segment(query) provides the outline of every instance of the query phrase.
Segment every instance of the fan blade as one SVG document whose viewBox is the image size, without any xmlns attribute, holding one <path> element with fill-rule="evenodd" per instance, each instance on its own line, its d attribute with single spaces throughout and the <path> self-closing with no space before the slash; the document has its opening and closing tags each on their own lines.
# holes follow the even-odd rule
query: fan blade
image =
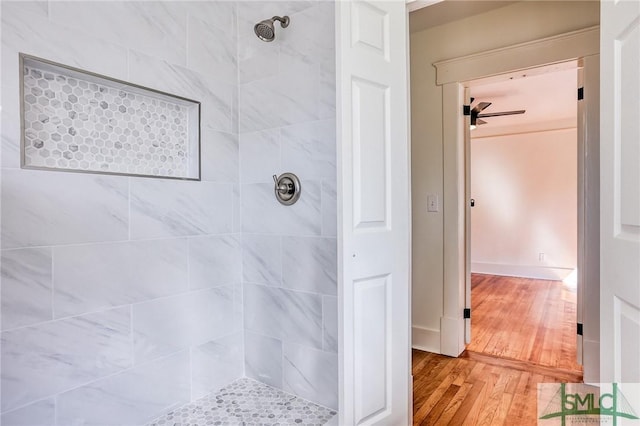
<svg viewBox="0 0 640 426">
<path fill-rule="evenodd" d="M 476 120 L 476 125 L 488 124 L 487 123 L 487 122 L 483 120 L 479 119 Z"/>
<path fill-rule="evenodd" d="M 477 114 L 478 114 L 485 109 L 491 105 L 491 103 L 489 102 L 479 102 L 471 111 Z"/>
<path fill-rule="evenodd" d="M 491 117 L 501 116 L 514 115 L 523 114 L 527 111 L 525 110 L 517 110 L 513 111 L 509 111 L 491 113 L 479 114 L 478 113 L 478 117 L 484 117 L 482 118 Z"/>
<path fill-rule="evenodd" d="M 472 104 L 474 102 L 475 98 L 474 97 L 470 97 L 470 104 Z"/>
</svg>

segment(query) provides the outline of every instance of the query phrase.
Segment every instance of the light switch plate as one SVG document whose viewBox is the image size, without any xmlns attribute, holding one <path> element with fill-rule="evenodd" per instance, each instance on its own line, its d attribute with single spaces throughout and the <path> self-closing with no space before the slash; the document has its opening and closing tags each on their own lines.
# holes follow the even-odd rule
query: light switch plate
<svg viewBox="0 0 640 426">
<path fill-rule="evenodd" d="M 427 196 L 427 207 L 428 212 L 439 212 L 439 200 L 438 196 L 434 194 L 431 194 Z"/>
</svg>

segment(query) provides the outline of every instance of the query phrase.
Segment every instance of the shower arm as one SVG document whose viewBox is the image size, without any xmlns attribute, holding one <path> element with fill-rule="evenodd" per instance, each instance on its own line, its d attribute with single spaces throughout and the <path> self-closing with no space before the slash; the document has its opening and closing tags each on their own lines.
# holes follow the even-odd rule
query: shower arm
<svg viewBox="0 0 640 426">
<path fill-rule="evenodd" d="M 279 16 L 274 16 L 270 19 L 272 19 L 272 21 L 278 21 L 281 23 L 281 27 L 283 28 L 287 28 L 289 24 L 290 20 L 288 16 L 281 17 Z"/>
</svg>

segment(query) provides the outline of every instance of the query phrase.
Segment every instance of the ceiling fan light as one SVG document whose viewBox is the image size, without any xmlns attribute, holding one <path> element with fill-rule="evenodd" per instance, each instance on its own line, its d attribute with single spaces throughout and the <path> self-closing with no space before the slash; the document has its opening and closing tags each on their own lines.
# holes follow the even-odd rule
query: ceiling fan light
<svg viewBox="0 0 640 426">
<path fill-rule="evenodd" d="M 475 124 L 471 124 L 470 126 L 470 130 L 472 130 L 476 129 L 477 126 Z"/>
</svg>

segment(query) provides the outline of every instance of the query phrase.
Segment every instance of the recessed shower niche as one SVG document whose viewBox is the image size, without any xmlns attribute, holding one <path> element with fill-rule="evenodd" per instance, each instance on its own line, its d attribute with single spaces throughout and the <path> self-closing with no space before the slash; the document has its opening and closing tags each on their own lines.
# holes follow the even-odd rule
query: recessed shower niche
<svg viewBox="0 0 640 426">
<path fill-rule="evenodd" d="M 21 138 L 21 164 L 23 168 L 127 175 L 195 180 L 200 180 L 200 103 L 195 101 L 20 53 L 20 78 L 22 127 Z"/>
</svg>

